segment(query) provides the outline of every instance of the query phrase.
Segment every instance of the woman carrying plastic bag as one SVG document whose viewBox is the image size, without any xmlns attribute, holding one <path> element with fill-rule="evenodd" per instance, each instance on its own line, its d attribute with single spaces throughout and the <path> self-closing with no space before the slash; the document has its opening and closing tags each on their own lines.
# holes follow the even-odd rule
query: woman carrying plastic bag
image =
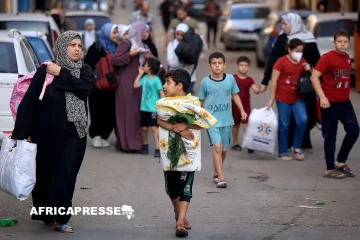
<svg viewBox="0 0 360 240">
<path fill-rule="evenodd" d="M 3 141 L 2 146 L 0 152 L 0 189 L 5 192 L 13 196 L 22 201 L 28 198 L 32 191 L 36 182 L 36 160 L 37 148 L 36 144 L 30 143 L 25 140 L 21 141 L 17 141 L 6 137 Z"/>
</svg>

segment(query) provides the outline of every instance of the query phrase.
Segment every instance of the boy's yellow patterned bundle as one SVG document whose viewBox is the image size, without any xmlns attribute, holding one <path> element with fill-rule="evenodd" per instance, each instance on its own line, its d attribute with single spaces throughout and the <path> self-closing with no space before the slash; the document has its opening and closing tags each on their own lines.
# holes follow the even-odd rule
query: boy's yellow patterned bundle
<svg viewBox="0 0 360 240">
<path fill-rule="evenodd" d="M 201 168 L 201 134 L 200 130 L 196 130 L 190 129 L 194 136 L 194 140 L 188 140 L 178 134 L 171 132 L 160 127 L 159 133 L 161 160 L 164 171 L 199 171 Z M 218 121 L 211 114 L 201 107 L 201 104 L 198 98 L 190 95 L 182 97 L 168 97 L 160 99 L 156 104 L 157 114 L 161 120 L 173 123 L 184 123 L 189 126 L 192 125 L 207 129 L 213 127 Z"/>
</svg>

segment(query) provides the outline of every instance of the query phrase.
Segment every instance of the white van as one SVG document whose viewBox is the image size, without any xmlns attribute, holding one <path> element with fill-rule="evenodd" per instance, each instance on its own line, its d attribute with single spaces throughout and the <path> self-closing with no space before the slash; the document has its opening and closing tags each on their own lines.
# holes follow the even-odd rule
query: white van
<svg viewBox="0 0 360 240">
<path fill-rule="evenodd" d="M 9 31 L 0 31 L 0 140 L 7 136 L 11 135 L 14 126 L 14 122 L 10 108 L 10 100 L 14 85 L 19 78 L 30 73 L 39 67 L 39 63 L 35 54 L 27 39 L 21 35 L 21 33 L 17 30 L 11 30 Z"/>
</svg>

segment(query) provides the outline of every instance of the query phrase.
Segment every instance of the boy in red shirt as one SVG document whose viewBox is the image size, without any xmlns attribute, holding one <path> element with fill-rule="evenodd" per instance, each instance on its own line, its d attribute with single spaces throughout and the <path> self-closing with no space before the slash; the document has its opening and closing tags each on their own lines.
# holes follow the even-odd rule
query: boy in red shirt
<svg viewBox="0 0 360 240">
<path fill-rule="evenodd" d="M 350 57 L 346 52 L 350 44 L 350 34 L 344 30 L 340 30 L 335 33 L 334 38 L 335 49 L 325 54 L 321 57 L 314 70 L 312 76 L 312 82 L 316 92 L 320 99 L 320 103 L 322 120 L 322 133 L 324 140 L 324 145 L 325 157 L 327 168 L 324 177 L 337 179 L 347 177 L 353 177 L 355 176 L 345 162 L 353 146 L 357 140 L 359 135 L 359 126 L 354 109 L 350 100 L 350 77 L 352 68 Z M 338 120 L 343 124 L 346 134 L 335 163 L 335 155 Z M 322 75 L 322 84 L 319 79 Z"/>
<path fill-rule="evenodd" d="M 252 78 L 247 75 L 249 69 L 250 61 L 248 57 L 244 56 L 240 56 L 237 60 L 237 73 L 233 74 L 240 91 L 239 94 L 244 109 L 247 115 L 247 119 L 242 119 L 240 111 L 233 100 L 232 103 L 232 112 L 235 124 L 232 129 L 233 145 L 230 150 L 241 151 L 242 149 L 239 144 L 238 139 L 240 123 L 242 123 L 244 131 L 246 131 L 249 116 L 251 111 L 250 100 L 250 87 L 255 94 L 259 94 L 259 89 Z M 253 149 L 248 149 L 248 153 L 253 153 Z"/>
</svg>

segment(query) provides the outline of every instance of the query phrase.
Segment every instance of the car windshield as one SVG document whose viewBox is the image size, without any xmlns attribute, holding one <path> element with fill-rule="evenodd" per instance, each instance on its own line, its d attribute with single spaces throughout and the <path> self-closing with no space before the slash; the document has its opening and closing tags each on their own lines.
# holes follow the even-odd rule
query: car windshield
<svg viewBox="0 0 360 240">
<path fill-rule="evenodd" d="M 0 73 L 18 73 L 18 69 L 15 51 L 14 46 L 12 43 L 8 43 L 0 42 Z"/>
<path fill-rule="evenodd" d="M 67 16 L 65 20 L 65 26 L 66 30 L 76 30 L 85 31 L 85 22 L 88 18 L 92 18 L 95 22 L 95 30 L 100 30 L 103 25 L 107 23 L 111 22 L 109 18 L 104 16 Z"/>
<path fill-rule="evenodd" d="M 30 43 L 39 61 L 39 62 L 52 61 L 53 59 L 50 52 L 49 51 L 43 40 L 37 37 L 26 37 L 26 38 Z"/>
<path fill-rule="evenodd" d="M 345 20 L 341 19 L 343 20 L 338 20 L 322 22 L 318 23 L 315 29 L 315 33 L 316 37 L 332 37 L 337 30 L 342 29 L 346 30 L 350 33 L 353 33 L 355 25 L 356 22 L 353 20 Z"/>
<path fill-rule="evenodd" d="M 231 11 L 230 15 L 230 19 L 236 20 L 247 19 L 266 19 L 268 15 L 270 12 L 268 8 L 264 7 L 247 7 L 241 8 L 243 7 L 238 7 L 236 8 L 232 8 Z"/>
</svg>

